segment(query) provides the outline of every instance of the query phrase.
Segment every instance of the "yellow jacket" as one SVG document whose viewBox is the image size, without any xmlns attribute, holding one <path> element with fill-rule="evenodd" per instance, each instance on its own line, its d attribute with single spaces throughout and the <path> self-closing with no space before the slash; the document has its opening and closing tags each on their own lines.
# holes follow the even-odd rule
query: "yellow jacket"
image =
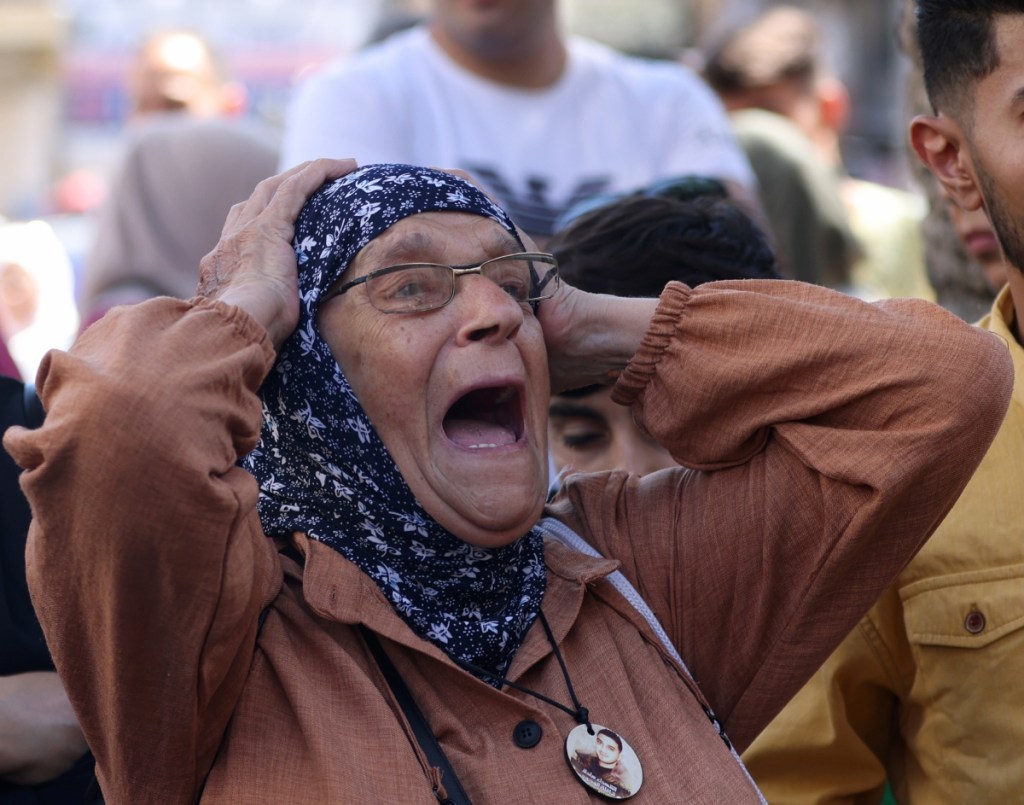
<svg viewBox="0 0 1024 805">
<path fill-rule="evenodd" d="M 897 801 L 919 803 L 1024 803 L 1024 686 L 1020 681 L 1024 668 L 1024 350 L 1012 336 L 1013 304 L 1006 288 L 979 325 L 1001 336 L 1010 346 L 1016 376 L 1010 408 L 995 441 L 957 504 L 922 550 L 816 674 L 746 752 L 743 758 L 771 805 L 823 803 L 878 803 L 888 776 Z"/>
</svg>

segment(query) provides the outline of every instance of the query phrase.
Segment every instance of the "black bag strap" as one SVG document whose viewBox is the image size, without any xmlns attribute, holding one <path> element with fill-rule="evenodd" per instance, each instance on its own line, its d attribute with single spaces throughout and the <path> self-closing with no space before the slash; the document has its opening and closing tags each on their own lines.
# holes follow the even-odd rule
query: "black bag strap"
<svg viewBox="0 0 1024 805">
<path fill-rule="evenodd" d="M 366 643 L 414 732 L 416 739 L 431 765 L 439 769 L 447 796 L 443 798 L 436 788 L 433 793 L 441 805 L 471 805 L 471 801 L 462 786 L 455 772 L 426 719 L 397 669 L 388 657 L 375 633 L 360 624 L 359 628 Z M 304 566 L 305 558 L 291 543 L 282 547 L 278 552 L 298 562 L 300 568 Z M 262 629 L 270 608 L 269 604 L 259 615 L 257 636 Z"/>
<path fill-rule="evenodd" d="M 413 730 L 415 736 L 430 764 L 440 770 L 447 797 L 442 798 L 438 790 L 433 791 L 442 805 L 470 805 L 471 801 L 465 792 L 455 772 L 426 719 L 398 671 L 382 647 L 376 635 L 364 626 L 360 625 L 360 630 L 368 646 Z"/>
<path fill-rule="evenodd" d="M 25 424 L 27 428 L 34 429 L 42 425 L 45 418 L 45 412 L 41 402 L 37 394 L 33 383 L 25 383 L 24 388 L 23 395 L 25 414 Z"/>
</svg>

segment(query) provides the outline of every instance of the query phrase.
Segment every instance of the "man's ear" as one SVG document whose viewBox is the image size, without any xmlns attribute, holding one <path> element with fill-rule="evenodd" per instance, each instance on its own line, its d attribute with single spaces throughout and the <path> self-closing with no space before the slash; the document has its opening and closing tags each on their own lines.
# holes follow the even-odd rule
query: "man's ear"
<svg viewBox="0 0 1024 805">
<path fill-rule="evenodd" d="M 983 198 L 975 178 L 971 156 L 966 147 L 966 139 L 960 126 L 950 118 L 941 114 L 937 116 L 919 115 L 911 121 L 909 133 L 911 145 L 921 161 L 931 172 L 941 184 L 950 198 L 961 208 L 968 211 L 976 210 L 983 205 Z"/>
</svg>

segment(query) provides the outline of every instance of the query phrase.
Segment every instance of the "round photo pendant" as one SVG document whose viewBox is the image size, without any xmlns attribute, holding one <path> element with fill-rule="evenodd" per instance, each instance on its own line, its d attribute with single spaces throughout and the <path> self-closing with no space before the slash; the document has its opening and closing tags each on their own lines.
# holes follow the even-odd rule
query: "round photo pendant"
<svg viewBox="0 0 1024 805">
<path fill-rule="evenodd" d="M 583 785 L 601 795 L 614 800 L 626 799 L 634 795 L 641 787 L 643 780 L 643 771 L 638 757 L 630 745 L 615 731 L 597 724 L 586 725 L 582 724 L 573 729 L 566 738 L 566 755 L 568 763 Z"/>
</svg>

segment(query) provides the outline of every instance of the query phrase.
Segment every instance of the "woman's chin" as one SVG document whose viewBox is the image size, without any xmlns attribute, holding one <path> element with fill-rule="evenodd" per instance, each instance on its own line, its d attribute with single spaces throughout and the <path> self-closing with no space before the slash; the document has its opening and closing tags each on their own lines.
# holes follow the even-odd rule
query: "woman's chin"
<svg viewBox="0 0 1024 805">
<path fill-rule="evenodd" d="M 398 467 L 415 497 L 431 517 L 452 534 L 469 543 L 483 547 L 496 547 L 513 542 L 535 525 L 541 514 L 546 498 L 548 482 L 548 465 L 546 444 L 538 445 L 528 438 L 509 445 L 468 448 L 443 438 L 421 450 L 410 449 L 411 442 L 395 444 L 392 453 Z"/>
<path fill-rule="evenodd" d="M 530 530 L 540 518 L 546 497 L 546 481 L 520 484 L 494 481 L 478 483 L 471 494 L 451 494 L 457 490 L 450 488 L 429 503 L 421 498 L 421 502 L 429 514 L 452 534 L 466 542 L 481 547 L 495 548 L 510 544 Z"/>
</svg>

